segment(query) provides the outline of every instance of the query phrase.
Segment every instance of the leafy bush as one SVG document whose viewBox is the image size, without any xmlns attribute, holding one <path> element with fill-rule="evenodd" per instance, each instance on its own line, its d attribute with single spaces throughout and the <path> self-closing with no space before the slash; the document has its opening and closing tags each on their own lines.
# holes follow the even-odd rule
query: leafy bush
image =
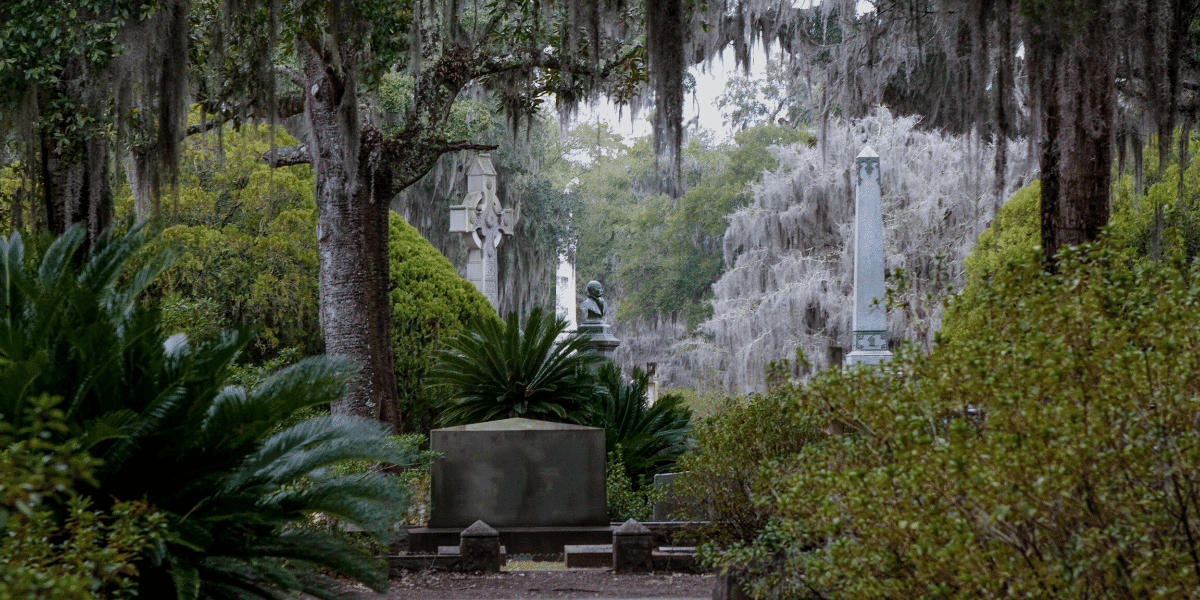
<svg viewBox="0 0 1200 600">
<path fill-rule="evenodd" d="M 476 321 L 468 332 L 446 341 L 446 348 L 436 353 L 437 364 L 428 372 L 428 379 L 435 384 L 445 386 L 452 399 L 442 414 L 442 421 L 449 425 L 469 424 L 513 417 L 570 421 L 585 418 L 595 392 L 595 384 L 587 367 L 602 360 L 599 356 L 586 350 L 587 337 L 572 333 L 559 344 L 556 340 L 567 324 L 550 312 L 535 307 L 531 312 L 523 329 L 516 313 L 510 313 L 505 322 L 490 320 Z"/>
<path fill-rule="evenodd" d="M 30 428 L 30 400 L 46 394 L 63 398 L 64 429 L 47 437 L 52 444 L 72 441 L 104 462 L 95 472 L 95 483 L 79 490 L 100 511 L 117 511 L 118 502 L 144 500 L 163 516 L 165 534 L 137 564 L 139 594 L 148 597 L 206 598 L 254 595 L 274 598 L 281 589 L 325 593 L 304 571 L 310 567 L 330 568 L 381 590 L 386 584 L 386 567 L 379 560 L 325 534 L 294 528 L 318 511 L 382 535 L 405 505 L 405 488 L 378 472 L 336 477 L 327 468 L 350 459 L 399 464 L 408 460 L 408 453 L 390 442 L 385 425 L 371 421 L 326 417 L 275 429 L 291 413 L 338 399 L 357 368 L 343 360 L 315 356 L 278 372 L 253 389 L 225 385 L 234 359 L 251 338 L 245 330 L 224 331 L 193 343 L 183 334 L 168 335 L 161 326 L 159 312 L 141 307 L 135 299 L 169 263 L 153 256 L 141 270 L 128 274 L 124 269 L 143 248 L 142 228 L 81 253 L 82 228 L 74 228 L 50 245 L 43 254 L 26 256 L 22 238 L 0 239 L 0 290 L 7 302 L 0 306 L 0 412 L 9 432 Z"/>
<path fill-rule="evenodd" d="M 732 549 L 716 561 L 728 569 L 756 571 L 751 590 L 760 597 L 919 598 L 1031 597 L 1062 598 L 1190 596 L 1200 587 L 1200 528 L 1195 511 L 1200 502 L 1200 420 L 1195 407 L 1200 385 L 1200 263 L 1187 263 L 1181 256 L 1155 264 L 1140 262 L 1107 243 L 1065 250 L 1060 256 L 1058 276 L 1043 272 L 1039 250 L 1030 249 L 992 274 L 974 296 L 980 317 L 970 336 L 942 340 L 929 356 L 901 351 L 885 376 L 865 370 L 827 371 L 806 384 L 792 386 L 780 414 L 805 416 L 819 410 L 848 430 L 821 440 L 767 469 L 756 502 L 774 511 L 774 520 L 751 545 Z"/>
<path fill-rule="evenodd" d="M 591 415 L 587 425 L 605 428 L 606 446 L 610 464 L 615 460 L 621 465 L 621 476 L 628 478 L 634 491 L 644 489 L 652 483 L 654 474 L 669 472 L 675 468 L 676 461 L 686 448 L 686 442 L 691 430 L 692 412 L 678 395 L 664 395 L 652 406 L 647 405 L 648 376 L 639 369 L 634 368 L 631 383 L 622 384 L 620 367 L 611 362 L 604 362 L 596 372 L 599 387 L 590 408 Z"/>
<path fill-rule="evenodd" d="M 150 285 L 148 299 L 154 303 L 164 302 L 178 310 L 190 306 L 196 309 L 194 316 L 180 315 L 184 322 L 217 323 L 240 326 L 254 325 L 257 330 L 242 359 L 256 362 L 270 358 L 284 348 L 297 347 L 304 356 L 319 353 L 323 348 L 318 316 L 318 265 L 313 175 L 308 165 L 272 169 L 260 159 L 273 143 L 283 145 L 298 143 L 280 129 L 261 125 L 244 125 L 237 131 L 227 129 L 190 137 L 183 144 L 178 187 L 169 205 L 161 207 L 162 235 L 151 248 L 173 247 L 180 250 L 179 259 Z M 133 214 L 133 197 L 127 190 L 116 199 L 117 218 Z M 192 122 L 198 120 L 198 111 L 192 111 Z"/>
<path fill-rule="evenodd" d="M 777 461 L 796 455 L 812 442 L 823 437 L 823 422 L 816 412 L 791 406 L 790 399 L 792 389 L 787 386 L 775 386 L 769 394 L 752 396 L 747 400 L 727 399 L 724 407 L 714 416 L 701 420 L 695 427 L 693 448 L 679 459 L 678 468 L 682 473 L 673 486 L 677 497 L 703 499 L 710 523 L 701 533 L 703 538 L 711 542 L 714 550 L 753 540 L 765 526 L 776 510 L 768 504 L 758 504 L 755 499 L 768 483 L 764 478 L 763 468 Z"/>
<path fill-rule="evenodd" d="M 641 522 L 648 521 L 652 518 L 653 508 L 653 489 L 649 487 L 635 489 L 622 461 L 621 449 L 619 445 L 616 449 L 608 453 L 606 471 L 606 498 L 609 520 L 615 522 L 623 522 L 631 518 Z"/>
<path fill-rule="evenodd" d="M 1114 181 L 1111 216 L 1106 235 L 1131 256 L 1143 260 L 1157 260 L 1179 251 L 1189 260 L 1200 254 L 1200 205 L 1193 200 L 1200 195 L 1200 163 L 1193 163 L 1184 171 L 1181 183 L 1178 162 L 1168 161 L 1164 170 L 1159 168 L 1157 140 L 1151 139 L 1145 147 L 1145 173 L 1141 181 L 1130 172 Z M 949 308 L 954 313 L 948 316 L 940 332 L 944 337 L 959 338 L 970 335 L 983 317 L 980 303 L 974 301 L 985 280 L 1009 262 L 1022 260 L 1025 252 L 1040 244 L 1040 182 L 1036 180 L 1015 193 L 1001 208 L 992 224 L 981 234 L 964 264 L 968 279 L 961 293 L 962 299 Z M 1191 140 L 1191 155 L 1200 154 L 1200 140 Z M 1135 193 L 1139 184 L 1145 188 L 1145 194 Z"/>
<path fill-rule="evenodd" d="M 452 264 L 399 215 L 392 213 L 389 222 L 389 257 L 391 278 L 392 336 L 395 353 L 395 376 L 401 413 L 405 419 L 404 425 L 407 430 L 425 434 L 436 422 L 440 409 L 447 401 L 446 389 L 429 387 L 424 378 L 434 363 L 434 351 L 441 348 L 443 339 L 463 334 L 469 322 L 488 320 L 501 323 L 491 305 L 473 284 L 458 275 Z"/>
<path fill-rule="evenodd" d="M 24 427 L 15 430 L 6 422 L 0 422 L 0 535 L 0 552 L 5 567 L 0 572 L 0 597 L 16 599 L 69 600 L 85 597 L 100 597 L 127 593 L 137 587 L 135 563 L 151 543 L 160 543 L 164 516 L 141 500 L 116 502 L 109 511 L 93 511 L 90 500 L 76 492 L 77 483 L 91 481 L 99 462 L 80 449 L 77 439 L 56 443 L 49 440 L 67 432 L 63 411 L 55 407 L 61 400 L 42 395 L 28 400 Z"/>
</svg>

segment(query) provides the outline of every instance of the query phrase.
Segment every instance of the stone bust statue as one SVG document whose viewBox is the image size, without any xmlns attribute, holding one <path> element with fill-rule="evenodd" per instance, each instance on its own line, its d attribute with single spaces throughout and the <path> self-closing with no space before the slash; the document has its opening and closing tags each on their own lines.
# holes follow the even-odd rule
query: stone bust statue
<svg viewBox="0 0 1200 600">
<path fill-rule="evenodd" d="M 585 318 L 585 322 L 601 322 L 606 313 L 606 302 L 603 297 L 603 287 L 599 282 L 593 280 L 586 285 L 587 297 L 581 304 L 581 308 L 584 313 Z"/>
</svg>

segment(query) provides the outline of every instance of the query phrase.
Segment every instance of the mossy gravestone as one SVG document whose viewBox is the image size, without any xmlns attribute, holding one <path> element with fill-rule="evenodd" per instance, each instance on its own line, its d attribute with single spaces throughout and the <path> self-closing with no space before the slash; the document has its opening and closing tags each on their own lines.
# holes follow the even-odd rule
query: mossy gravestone
<svg viewBox="0 0 1200 600">
<path fill-rule="evenodd" d="M 516 418 L 433 430 L 430 449 L 441 454 L 432 462 L 429 528 L 467 527 L 479 519 L 493 527 L 568 527 L 608 525 L 605 482 L 606 463 L 604 430 L 599 428 Z"/>
</svg>

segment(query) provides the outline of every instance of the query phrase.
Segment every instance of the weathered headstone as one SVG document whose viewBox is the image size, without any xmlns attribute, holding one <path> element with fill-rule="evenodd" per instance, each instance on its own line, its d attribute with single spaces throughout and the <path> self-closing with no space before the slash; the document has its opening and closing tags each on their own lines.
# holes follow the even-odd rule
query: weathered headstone
<svg viewBox="0 0 1200 600">
<path fill-rule="evenodd" d="M 854 294 L 852 322 L 852 350 L 845 358 L 847 367 L 858 364 L 879 365 L 889 360 L 892 355 L 888 348 L 884 270 L 884 234 L 881 211 L 881 177 L 879 156 L 867 145 L 856 159 L 856 187 L 854 245 L 854 269 L 853 282 Z"/>
<path fill-rule="evenodd" d="M 607 358 L 612 359 L 616 349 L 621 341 L 613 335 L 605 318 L 608 313 L 607 303 L 603 296 L 603 286 L 597 281 L 592 280 L 586 286 L 587 296 L 579 307 L 585 318 L 579 327 L 579 332 L 589 337 L 589 348 L 599 353 Z"/>
<path fill-rule="evenodd" d="M 451 207 L 450 232 L 462 233 L 468 245 L 467 277 L 494 307 L 498 307 L 498 276 L 497 249 L 503 238 L 513 234 L 515 223 L 512 208 L 502 208 L 496 193 L 496 173 L 488 154 L 479 154 L 472 163 L 467 172 L 467 193 L 462 204 Z"/>
<path fill-rule="evenodd" d="M 598 526 L 608 526 L 605 479 L 606 463 L 604 429 L 516 418 L 433 430 L 430 436 L 432 450 L 441 455 L 432 462 L 429 528 L 465 527 L 480 519 L 495 528 Z"/>
</svg>

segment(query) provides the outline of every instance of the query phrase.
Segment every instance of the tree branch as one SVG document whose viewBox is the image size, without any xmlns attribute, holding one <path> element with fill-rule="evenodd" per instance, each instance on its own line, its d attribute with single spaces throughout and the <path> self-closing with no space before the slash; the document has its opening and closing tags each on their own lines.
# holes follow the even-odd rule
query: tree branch
<svg viewBox="0 0 1200 600">
<path fill-rule="evenodd" d="M 181 141 L 187 137 L 209 131 L 232 120 L 236 127 L 241 121 L 243 106 L 237 109 L 226 107 L 219 110 L 214 110 L 210 107 L 205 107 L 205 111 L 211 111 L 213 118 L 207 119 L 203 122 L 188 126 Z M 304 97 L 298 93 L 281 95 L 276 98 L 274 110 L 276 119 L 284 119 L 304 113 Z"/>
<path fill-rule="evenodd" d="M 270 150 L 262 154 L 262 160 L 272 168 L 312 163 L 307 143 L 293 146 L 277 147 Z"/>
</svg>

